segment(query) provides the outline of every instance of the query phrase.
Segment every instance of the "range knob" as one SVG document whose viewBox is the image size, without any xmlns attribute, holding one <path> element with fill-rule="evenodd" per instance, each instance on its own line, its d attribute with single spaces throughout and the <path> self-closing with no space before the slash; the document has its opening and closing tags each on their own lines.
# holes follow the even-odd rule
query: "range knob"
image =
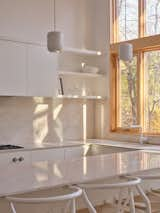
<svg viewBox="0 0 160 213">
<path fill-rule="evenodd" d="M 24 157 L 19 157 L 18 161 L 19 159 L 19 163 L 20 162 L 24 161 Z"/>
<path fill-rule="evenodd" d="M 18 160 L 15 156 L 12 160 L 12 162 L 16 163 Z"/>
</svg>

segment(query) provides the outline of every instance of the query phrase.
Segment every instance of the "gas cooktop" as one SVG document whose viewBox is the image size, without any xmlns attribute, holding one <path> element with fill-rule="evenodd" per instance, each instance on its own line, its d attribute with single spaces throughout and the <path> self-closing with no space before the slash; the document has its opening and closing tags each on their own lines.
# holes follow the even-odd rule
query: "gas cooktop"
<svg viewBox="0 0 160 213">
<path fill-rule="evenodd" d="M 24 148 L 24 147 L 13 145 L 0 145 L 0 150 L 4 150 L 13 149 L 19 149 Z"/>
</svg>

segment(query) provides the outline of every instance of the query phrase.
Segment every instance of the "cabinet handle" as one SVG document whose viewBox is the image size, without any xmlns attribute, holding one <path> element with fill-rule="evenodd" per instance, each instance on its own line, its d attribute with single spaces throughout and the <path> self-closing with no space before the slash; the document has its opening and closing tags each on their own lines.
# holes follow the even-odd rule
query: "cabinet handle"
<svg viewBox="0 0 160 213">
<path fill-rule="evenodd" d="M 21 157 L 18 159 L 19 161 L 20 162 L 24 161 L 24 157 Z"/>
<path fill-rule="evenodd" d="M 18 160 L 15 156 L 12 160 L 12 162 L 16 163 Z"/>
</svg>

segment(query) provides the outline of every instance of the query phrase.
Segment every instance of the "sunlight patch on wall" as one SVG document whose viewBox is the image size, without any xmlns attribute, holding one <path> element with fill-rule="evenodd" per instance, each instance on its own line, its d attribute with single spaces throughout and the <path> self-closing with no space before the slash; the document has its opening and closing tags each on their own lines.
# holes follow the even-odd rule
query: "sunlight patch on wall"
<svg viewBox="0 0 160 213">
<path fill-rule="evenodd" d="M 54 127 L 55 132 L 58 137 L 61 143 L 62 141 L 63 143 L 63 124 L 59 117 L 60 113 L 61 112 L 63 108 L 63 104 L 60 104 L 54 108 L 53 111 L 53 119 L 55 123 L 55 129 Z"/>
<path fill-rule="evenodd" d="M 43 103 L 44 102 L 44 98 L 42 97 L 33 97 L 34 102 L 37 103 Z"/>
<path fill-rule="evenodd" d="M 86 175 L 87 175 L 87 158 L 85 156 L 83 159 L 83 174 Z"/>
<path fill-rule="evenodd" d="M 53 111 L 53 120 L 56 120 L 57 119 L 59 114 L 61 111 L 63 107 L 63 104 L 59 104 Z"/>
<path fill-rule="evenodd" d="M 38 104 L 35 109 L 34 112 L 35 115 L 45 112 L 48 112 L 48 104 Z"/>
<path fill-rule="evenodd" d="M 61 120 L 59 119 L 56 120 L 55 128 L 54 129 L 56 134 L 60 141 L 61 142 L 63 142 L 63 124 Z"/>
<path fill-rule="evenodd" d="M 83 140 L 86 140 L 87 138 L 87 104 L 85 104 L 87 103 L 83 104 Z"/>
<path fill-rule="evenodd" d="M 88 94 L 86 92 L 86 88 L 84 86 L 82 89 L 82 96 L 86 96 Z"/>
<path fill-rule="evenodd" d="M 105 136 L 104 135 L 104 125 L 105 111 L 104 104 L 101 104 L 101 137 Z"/>
<path fill-rule="evenodd" d="M 36 115 L 33 121 L 33 129 L 34 141 L 39 144 L 41 144 L 44 140 L 46 137 L 48 133 L 48 105 L 46 104 L 38 104 L 35 109 L 34 114 Z"/>
</svg>

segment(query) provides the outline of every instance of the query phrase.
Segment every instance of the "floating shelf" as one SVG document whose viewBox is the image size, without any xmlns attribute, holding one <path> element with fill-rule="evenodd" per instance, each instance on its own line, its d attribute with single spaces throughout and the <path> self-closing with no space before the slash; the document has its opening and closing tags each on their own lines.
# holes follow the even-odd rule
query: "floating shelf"
<svg viewBox="0 0 160 213">
<path fill-rule="evenodd" d="M 5 36 L 0 36 L 0 41 L 12 42 L 15 43 L 27 45 L 31 45 L 35 46 L 46 47 L 46 44 L 44 44 L 36 42 L 27 41 L 19 40 L 18 39 Z"/>
<path fill-rule="evenodd" d="M 105 75 L 96 73 L 88 73 L 80 72 L 66 71 L 59 71 L 59 75 L 61 76 L 66 75 L 72 76 L 87 77 L 102 77 L 100 78 L 105 77 Z"/>
<path fill-rule="evenodd" d="M 97 96 L 86 96 L 72 95 L 58 95 L 57 98 L 64 99 L 82 99 L 86 100 L 84 99 L 91 100 L 103 100 L 107 99 L 107 97 Z"/>
<path fill-rule="evenodd" d="M 82 49 L 74 48 L 64 47 L 63 52 L 65 52 L 77 54 L 84 55 L 97 56 L 101 56 L 102 54 L 102 52 L 100 51 L 90 50 L 86 49 Z M 47 44 L 45 43 L 41 43 L 28 41 L 18 40 L 18 39 L 5 36 L 0 36 L 0 40 L 3 41 L 12 42 L 19 43 L 27 45 L 31 45 L 43 47 L 47 47 Z"/>
<path fill-rule="evenodd" d="M 78 54 L 82 55 L 80 54 L 84 55 L 99 56 L 103 55 L 102 54 L 102 52 L 101 51 L 97 51 L 85 49 L 70 48 L 68 48 L 67 47 L 62 50 L 65 52 L 67 52 L 77 54 Z"/>
</svg>

